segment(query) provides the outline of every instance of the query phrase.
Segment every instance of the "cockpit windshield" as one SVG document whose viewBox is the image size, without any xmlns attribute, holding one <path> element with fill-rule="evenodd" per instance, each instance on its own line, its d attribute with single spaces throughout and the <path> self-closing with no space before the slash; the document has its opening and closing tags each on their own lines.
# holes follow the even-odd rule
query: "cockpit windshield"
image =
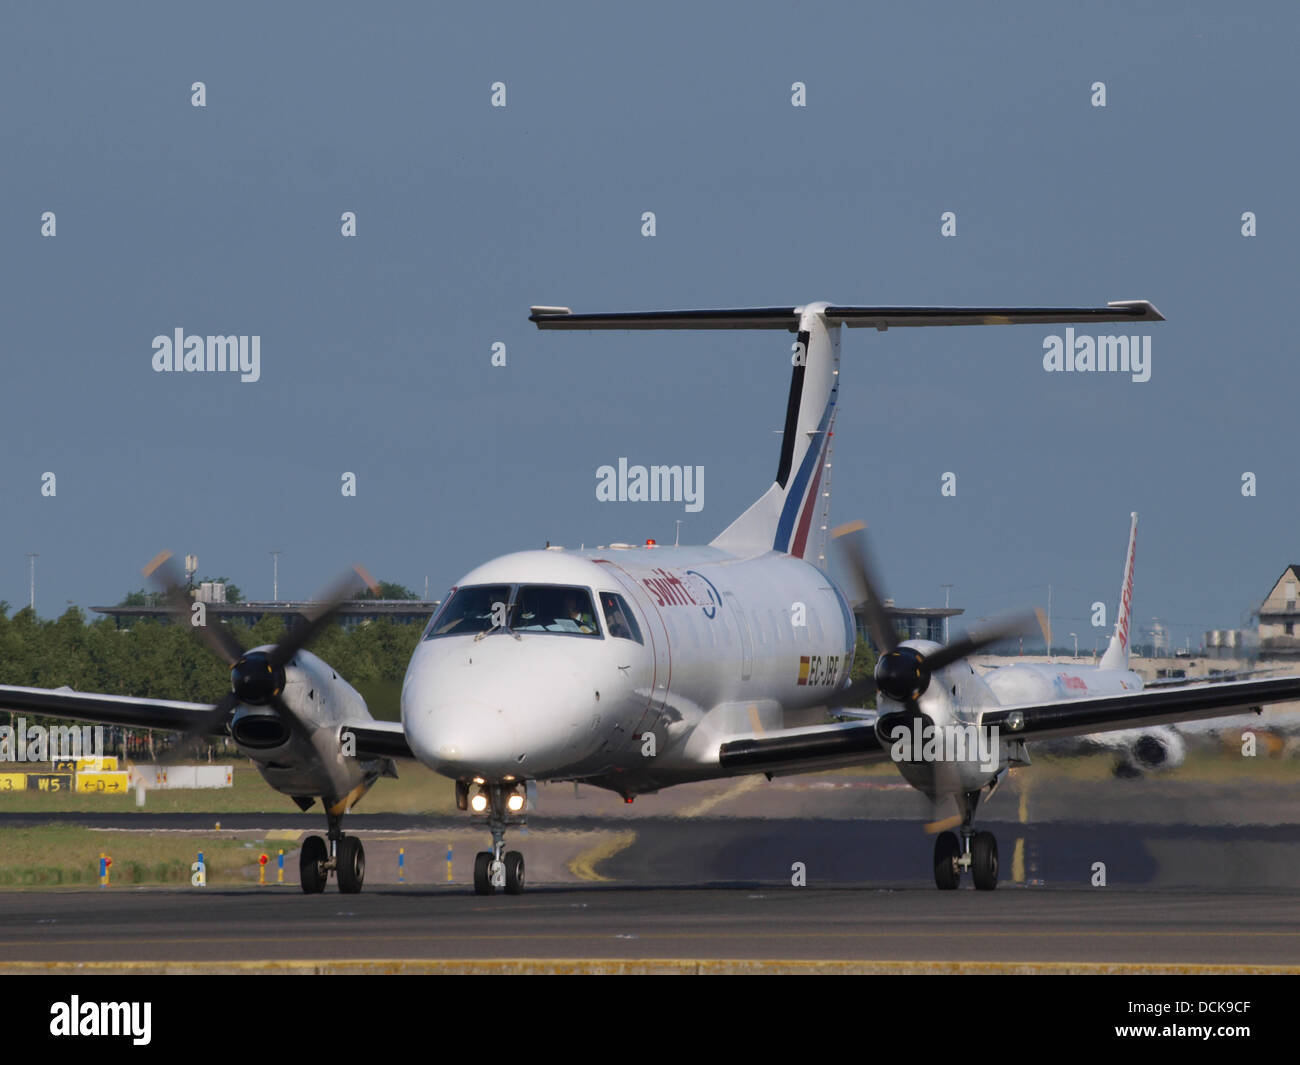
<svg viewBox="0 0 1300 1065">
<path fill-rule="evenodd" d="M 486 585 L 461 587 L 453 592 L 428 627 L 425 639 L 447 636 L 483 634 L 498 630 L 516 633 L 549 633 L 602 639 L 590 589 L 577 586 L 545 585 Z"/>
<path fill-rule="evenodd" d="M 433 638 L 442 636 L 484 633 L 496 628 L 504 628 L 508 617 L 508 609 L 512 588 L 508 585 L 461 587 L 454 592 L 435 618 L 426 637 Z"/>
<path fill-rule="evenodd" d="M 523 585 L 518 588 L 511 617 L 511 627 L 516 633 L 541 632 L 600 637 L 600 629 L 595 616 L 590 592 L 583 587 L 543 585 Z"/>
</svg>

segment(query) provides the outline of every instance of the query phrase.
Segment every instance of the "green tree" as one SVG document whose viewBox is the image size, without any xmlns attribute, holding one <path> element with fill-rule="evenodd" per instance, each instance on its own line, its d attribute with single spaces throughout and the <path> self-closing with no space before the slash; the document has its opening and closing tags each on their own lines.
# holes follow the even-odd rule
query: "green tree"
<svg viewBox="0 0 1300 1065">
<path fill-rule="evenodd" d="M 121 606 L 136 606 L 157 607 L 163 605 L 165 599 L 161 593 L 148 591 L 141 589 L 126 594 L 122 600 L 116 605 Z"/>
<path fill-rule="evenodd" d="M 855 683 L 859 681 L 873 676 L 876 664 L 876 655 L 866 640 L 859 634 L 857 638 L 853 665 L 850 676 L 851 682 Z M 861 708 L 874 708 L 876 704 L 874 695 L 860 702 Z"/>
</svg>

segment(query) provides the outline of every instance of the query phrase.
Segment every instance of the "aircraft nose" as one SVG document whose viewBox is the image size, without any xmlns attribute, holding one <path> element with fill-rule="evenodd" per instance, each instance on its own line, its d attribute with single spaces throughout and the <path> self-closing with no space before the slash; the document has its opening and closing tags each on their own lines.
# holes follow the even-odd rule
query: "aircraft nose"
<svg viewBox="0 0 1300 1065">
<path fill-rule="evenodd" d="M 516 737 L 504 710 L 483 706 L 432 706 L 412 737 L 418 758 L 446 775 L 460 777 L 479 774 L 494 778 L 522 772 L 526 758 L 522 760 Z"/>
</svg>

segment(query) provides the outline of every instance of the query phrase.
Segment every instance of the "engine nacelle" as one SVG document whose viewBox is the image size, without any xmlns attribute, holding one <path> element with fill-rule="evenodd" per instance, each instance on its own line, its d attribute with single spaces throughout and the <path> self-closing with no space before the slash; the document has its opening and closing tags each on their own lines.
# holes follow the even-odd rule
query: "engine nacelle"
<svg viewBox="0 0 1300 1065">
<path fill-rule="evenodd" d="M 1168 726 L 1151 728 L 1125 735 L 1119 749 L 1121 760 L 1117 766 L 1116 773 L 1121 776 L 1133 776 L 1148 772 L 1169 770 L 1179 767 L 1186 758 L 1186 743 L 1182 735 Z"/>
<path fill-rule="evenodd" d="M 313 797 L 322 797 L 328 807 L 355 802 L 380 775 L 396 773 L 387 759 L 359 759 L 345 752 L 338 736 L 341 725 L 372 719 L 362 696 L 327 663 L 303 649 L 284 668 L 284 685 L 279 697 L 280 706 L 240 703 L 229 721 L 229 731 L 239 750 L 253 761 L 264 780 L 274 789 L 295 798 L 302 805 Z"/>
</svg>

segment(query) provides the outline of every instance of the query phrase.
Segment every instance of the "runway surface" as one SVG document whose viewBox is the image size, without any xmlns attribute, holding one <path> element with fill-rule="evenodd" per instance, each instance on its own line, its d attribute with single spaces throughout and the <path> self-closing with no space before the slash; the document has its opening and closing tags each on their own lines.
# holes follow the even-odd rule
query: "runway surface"
<svg viewBox="0 0 1300 1065">
<path fill-rule="evenodd" d="M 353 896 L 306 896 L 275 889 L 223 891 L 141 890 L 0 895 L 0 971 L 23 970 L 16 962 L 126 963 L 149 970 L 186 963 L 255 962 L 272 970 L 295 961 L 383 961 L 359 968 L 390 968 L 400 960 L 544 960 L 543 968 L 570 968 L 556 959 L 731 961 L 747 960 L 822 961 L 888 969 L 900 962 L 918 963 L 925 970 L 968 963 L 993 972 L 1026 964 L 1077 972 L 1124 965 L 1201 971 L 1202 967 L 1300 966 L 1300 908 L 1294 895 L 1019 889 L 941 893 L 932 889 L 748 887 L 739 885 L 705 889 L 545 888 L 516 897 L 479 898 L 463 888 L 386 888 Z"/>
<path fill-rule="evenodd" d="M 931 879 L 933 838 L 920 829 L 929 807 L 894 782 L 831 778 L 788 784 L 746 780 L 672 792 L 629 807 L 562 787 L 551 790 L 526 830 L 512 829 L 507 842 L 527 859 L 529 887 L 523 896 L 478 897 L 470 889 L 474 853 L 487 844 L 487 832 L 462 815 L 350 814 L 344 828 L 362 838 L 368 859 L 363 893 L 304 896 L 297 887 L 297 849 L 303 838 L 324 828 L 320 814 L 0 813 L 0 832 L 20 825 L 70 823 L 102 829 L 122 869 L 129 868 L 133 840 L 174 833 L 186 852 L 232 836 L 249 848 L 243 883 L 192 887 L 29 888 L 0 892 L 0 971 L 40 971 L 53 964 L 179 972 L 217 968 L 326 971 L 497 971 L 525 967 L 532 971 L 749 971 L 761 969 L 897 971 L 1047 971 L 1300 969 L 1300 811 L 1290 783 L 1155 781 L 1123 784 L 1059 781 L 995 797 L 978 824 L 999 839 L 1002 880 L 996 892 L 938 892 Z M 285 850 L 286 885 L 258 888 L 256 854 Z M 398 883 L 398 849 L 404 850 L 403 883 Z"/>
</svg>

